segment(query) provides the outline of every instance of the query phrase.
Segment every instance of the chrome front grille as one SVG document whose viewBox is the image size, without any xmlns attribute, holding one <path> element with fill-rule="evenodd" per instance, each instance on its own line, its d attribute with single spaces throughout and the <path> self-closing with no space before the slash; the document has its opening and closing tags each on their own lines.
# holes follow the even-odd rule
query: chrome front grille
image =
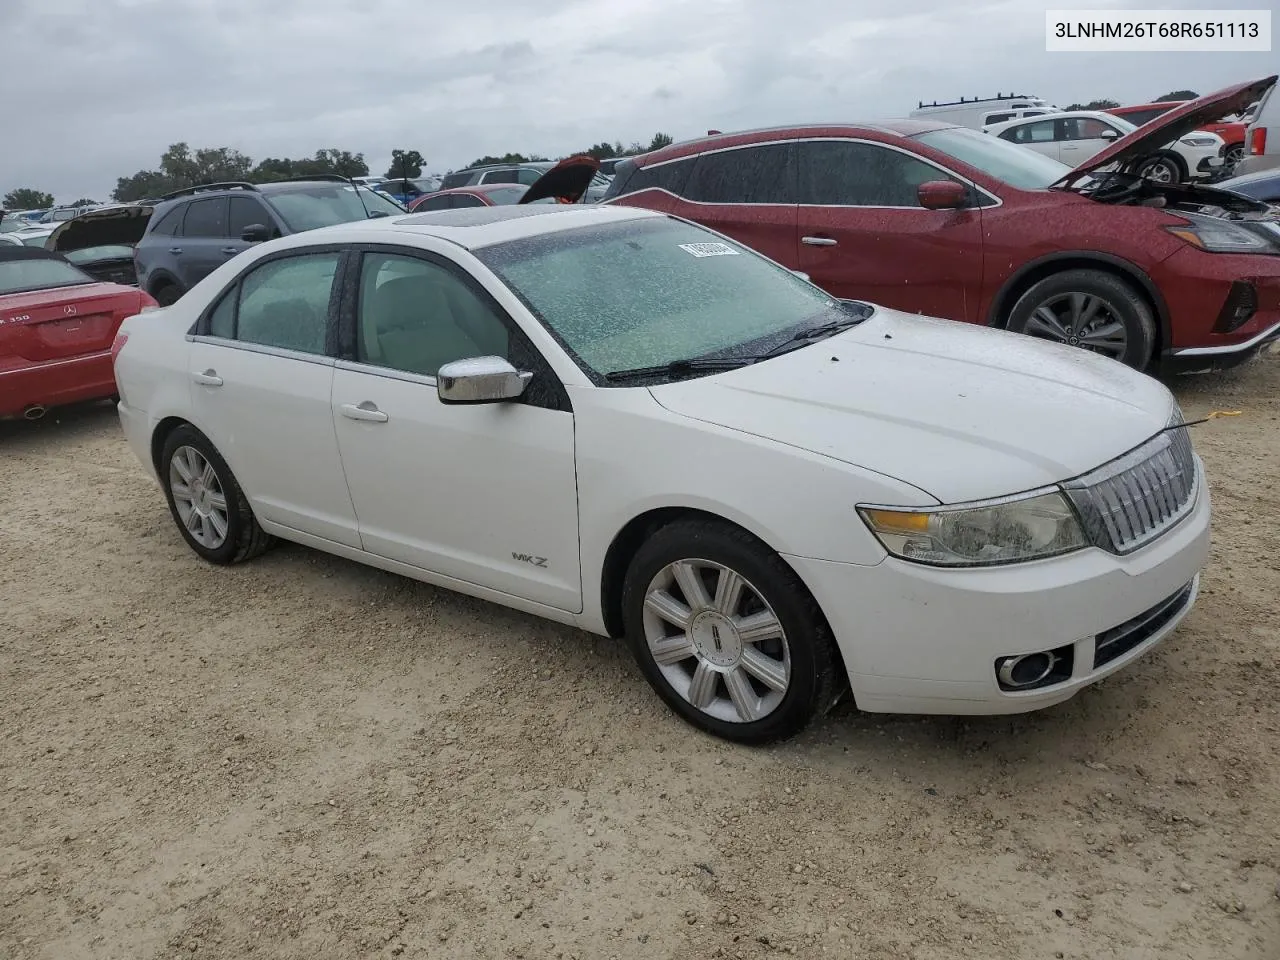
<svg viewBox="0 0 1280 960">
<path fill-rule="evenodd" d="M 1063 485 L 1081 517 L 1087 536 L 1094 545 L 1118 554 L 1129 553 L 1152 541 L 1174 526 L 1192 510 L 1196 496 L 1196 462 L 1187 427 L 1179 427 L 1163 432 L 1129 453 L 1108 464 Z"/>
</svg>

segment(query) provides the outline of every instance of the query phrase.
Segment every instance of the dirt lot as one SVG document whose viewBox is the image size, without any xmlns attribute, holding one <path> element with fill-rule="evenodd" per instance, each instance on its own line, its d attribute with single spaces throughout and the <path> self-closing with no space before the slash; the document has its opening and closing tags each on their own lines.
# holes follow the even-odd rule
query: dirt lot
<svg viewBox="0 0 1280 960">
<path fill-rule="evenodd" d="M 6 960 L 95 958 L 608 957 L 1107 958 L 1280 958 L 1280 613 L 1280 522 L 1280 358 L 1236 372 L 1177 385 L 1189 417 L 1224 408 L 1243 412 L 1194 429 L 1216 497 L 1215 544 L 1200 603 L 1179 633 L 1145 661 L 1052 711 L 1008 720 L 878 718 L 843 708 L 796 741 L 764 750 L 737 749 L 685 728 L 652 696 L 620 645 L 290 545 L 229 571 L 201 564 L 174 531 L 157 488 L 144 480 L 106 407 L 0 427 L 0 950 Z"/>
</svg>

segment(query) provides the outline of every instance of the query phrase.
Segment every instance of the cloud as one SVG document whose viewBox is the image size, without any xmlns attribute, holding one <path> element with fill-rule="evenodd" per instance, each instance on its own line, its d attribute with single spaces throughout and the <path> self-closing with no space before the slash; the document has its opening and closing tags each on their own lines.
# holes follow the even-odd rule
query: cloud
<svg viewBox="0 0 1280 960">
<path fill-rule="evenodd" d="M 308 155 L 330 145 L 364 153 L 377 173 L 386 167 L 393 147 L 419 148 L 435 172 L 458 167 L 481 155 L 516 150 L 557 156 L 603 140 L 646 141 L 659 129 L 680 138 L 723 129 L 796 121 L 872 119 L 903 115 L 919 101 L 1017 90 L 1065 103 L 1105 96 L 1136 103 L 1184 86 L 1204 92 L 1272 71 L 1273 54 L 1048 54 L 1044 48 L 1044 5 L 1011 0 L 960 5 L 940 0 L 625 0 L 554 0 L 424 4 L 416 0 L 13 0 L 3 0 L 6 49 L 30 52 L 31 59 L 7 62 L 0 116 L 6 147 L 0 191 L 34 185 L 67 200 L 83 195 L 105 198 L 117 178 L 153 166 L 170 143 L 234 147 L 255 158 Z M 1089 8 L 1121 6 L 1120 0 L 1089 0 Z M 1165 0 L 1164 6 L 1196 7 L 1196 0 Z"/>
</svg>

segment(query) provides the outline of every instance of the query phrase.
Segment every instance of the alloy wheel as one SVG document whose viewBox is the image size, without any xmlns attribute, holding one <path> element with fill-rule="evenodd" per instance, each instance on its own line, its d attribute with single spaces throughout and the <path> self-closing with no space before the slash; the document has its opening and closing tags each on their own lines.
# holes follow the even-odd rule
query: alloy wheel
<svg viewBox="0 0 1280 960">
<path fill-rule="evenodd" d="M 1037 306 L 1026 322 L 1025 333 L 1073 346 L 1078 346 L 1118 360 L 1124 356 L 1128 340 L 1126 328 L 1114 309 L 1106 300 L 1091 294 L 1073 292 L 1052 296 Z"/>
<path fill-rule="evenodd" d="M 790 686 L 791 654 L 781 621 L 758 589 L 731 568 L 707 560 L 685 559 L 664 566 L 653 578 L 646 591 L 643 612 L 644 632 L 650 654 L 670 687 L 699 711 L 722 721 L 744 723 L 762 720 L 778 708 Z"/>
<path fill-rule="evenodd" d="M 229 516 L 227 500 L 221 481 L 211 463 L 194 447 L 182 446 L 173 452 L 169 466 L 169 485 L 180 520 L 191 537 L 202 546 L 213 551 L 221 547 L 226 540 L 229 528 Z"/>
<path fill-rule="evenodd" d="M 1142 168 L 1140 176 L 1155 183 L 1170 184 L 1177 182 L 1177 174 L 1172 164 L 1168 160 L 1157 159 Z"/>
</svg>

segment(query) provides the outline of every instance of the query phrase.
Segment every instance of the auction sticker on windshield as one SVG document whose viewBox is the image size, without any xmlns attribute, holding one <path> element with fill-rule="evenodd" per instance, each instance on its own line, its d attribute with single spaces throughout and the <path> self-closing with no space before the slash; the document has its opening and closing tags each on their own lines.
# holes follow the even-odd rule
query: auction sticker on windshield
<svg viewBox="0 0 1280 960">
<path fill-rule="evenodd" d="M 717 242 L 701 242 L 695 243 L 680 244 L 679 247 L 695 257 L 707 257 L 729 255 L 739 255 L 740 251 L 734 249 L 726 244 Z"/>
</svg>

